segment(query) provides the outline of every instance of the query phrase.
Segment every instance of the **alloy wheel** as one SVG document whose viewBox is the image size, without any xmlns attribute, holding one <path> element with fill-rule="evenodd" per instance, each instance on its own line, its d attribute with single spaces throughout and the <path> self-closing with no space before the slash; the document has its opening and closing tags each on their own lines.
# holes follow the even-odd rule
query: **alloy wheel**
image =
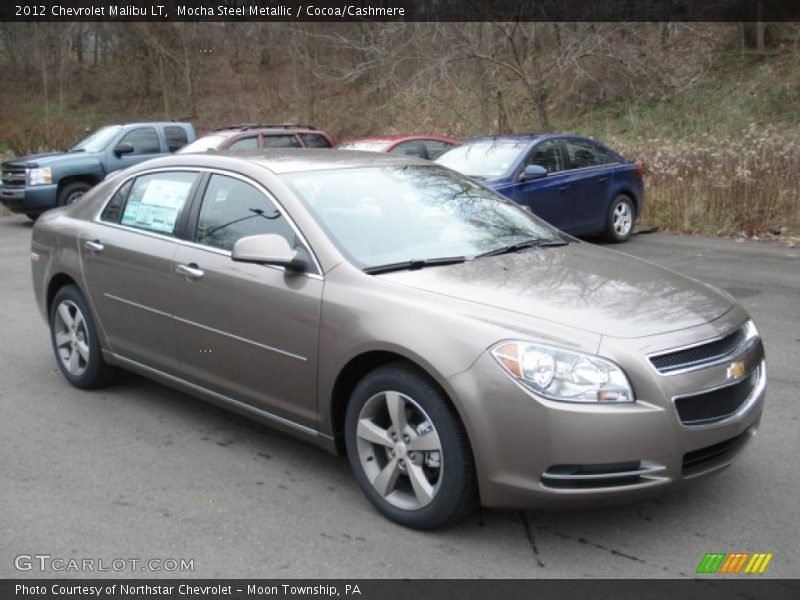
<svg viewBox="0 0 800 600">
<path fill-rule="evenodd" d="M 356 432 L 358 456 L 365 474 L 377 493 L 391 505 L 406 510 L 417 510 L 431 503 L 441 487 L 444 465 L 441 441 L 434 425 L 423 409 L 410 397 L 396 391 L 385 391 L 372 396 L 364 405 L 359 414 Z"/>
<path fill-rule="evenodd" d="M 614 230 L 618 236 L 623 237 L 627 236 L 632 226 L 633 221 L 631 208 L 627 202 L 621 202 L 614 208 L 613 219 L 613 226 Z"/>
<path fill-rule="evenodd" d="M 70 300 L 64 300 L 57 306 L 54 322 L 54 336 L 57 355 L 65 369 L 73 376 L 80 377 L 86 370 L 89 364 L 90 350 L 87 326 L 84 316 L 76 304 Z"/>
</svg>

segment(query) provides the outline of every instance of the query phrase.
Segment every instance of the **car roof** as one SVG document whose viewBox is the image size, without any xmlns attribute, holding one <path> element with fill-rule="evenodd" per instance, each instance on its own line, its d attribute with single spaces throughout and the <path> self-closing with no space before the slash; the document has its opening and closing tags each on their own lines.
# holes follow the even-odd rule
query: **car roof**
<svg viewBox="0 0 800 600">
<path fill-rule="evenodd" d="M 161 167 L 235 167 L 237 162 L 244 162 L 258 165 L 276 174 L 283 174 L 310 171 L 380 166 L 402 166 L 417 165 L 432 166 L 432 162 L 410 156 L 360 151 L 298 148 L 258 149 L 234 152 L 222 151 L 212 151 L 171 155 L 143 162 L 148 168 Z"/>
<path fill-rule="evenodd" d="M 145 122 L 132 122 L 112 123 L 102 126 L 122 126 L 126 127 L 137 126 L 192 126 L 192 124 L 188 122 L 172 121 L 147 121 Z"/>
<path fill-rule="evenodd" d="M 546 138 L 564 138 L 562 137 L 579 138 L 594 141 L 591 137 L 585 135 L 568 133 L 551 133 L 542 132 L 538 133 L 501 134 L 486 136 L 478 136 L 466 140 L 461 144 L 467 144 L 471 143 L 488 141 L 501 142 L 505 141 L 510 142 L 531 142 Z"/>
<path fill-rule="evenodd" d="M 390 143 L 406 141 L 429 140 L 456 143 L 455 139 L 449 138 L 444 136 L 428 135 L 401 135 L 396 135 L 368 136 L 348 139 L 340 143 L 375 142 L 383 142 Z"/>
<path fill-rule="evenodd" d="M 205 135 L 224 135 L 229 136 L 237 134 L 256 133 L 282 133 L 286 134 L 301 133 L 316 133 L 325 136 L 324 132 L 310 125 L 294 124 L 240 124 L 236 125 L 231 125 L 207 132 Z"/>
</svg>

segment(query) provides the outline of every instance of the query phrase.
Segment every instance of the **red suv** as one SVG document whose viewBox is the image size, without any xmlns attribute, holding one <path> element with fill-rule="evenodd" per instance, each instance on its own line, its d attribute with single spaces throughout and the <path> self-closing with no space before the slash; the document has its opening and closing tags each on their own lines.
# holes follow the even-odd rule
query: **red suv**
<svg viewBox="0 0 800 600">
<path fill-rule="evenodd" d="M 241 124 L 226 127 L 212 132 L 183 147 L 179 153 L 202 152 L 209 150 L 248 150 L 262 148 L 330 148 L 336 143 L 329 134 L 312 126 L 296 124 Z"/>
</svg>

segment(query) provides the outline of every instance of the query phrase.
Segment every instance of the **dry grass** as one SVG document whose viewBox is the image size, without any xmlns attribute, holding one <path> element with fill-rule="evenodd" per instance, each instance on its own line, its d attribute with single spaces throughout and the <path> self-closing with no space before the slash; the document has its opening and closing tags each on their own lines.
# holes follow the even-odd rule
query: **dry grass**
<svg viewBox="0 0 800 600">
<path fill-rule="evenodd" d="M 646 170 L 647 206 L 641 222 L 668 230 L 686 233 L 765 235 L 771 232 L 789 236 L 800 234 L 800 148 L 797 132 L 779 128 L 751 126 L 739 135 L 716 136 L 702 135 L 697 138 L 674 141 L 658 139 L 608 140 L 609 144 L 642 162 Z"/>
</svg>

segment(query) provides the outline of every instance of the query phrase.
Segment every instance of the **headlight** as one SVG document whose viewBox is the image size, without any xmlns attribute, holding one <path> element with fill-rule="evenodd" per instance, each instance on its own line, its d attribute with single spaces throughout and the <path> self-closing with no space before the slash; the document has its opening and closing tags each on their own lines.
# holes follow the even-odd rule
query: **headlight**
<svg viewBox="0 0 800 600">
<path fill-rule="evenodd" d="M 29 185 L 35 185 L 52 184 L 52 170 L 48 167 L 43 168 L 32 168 L 28 170 L 28 181 Z"/>
<path fill-rule="evenodd" d="M 548 399 L 572 402 L 632 402 L 634 398 L 632 389 L 623 371 L 615 364 L 605 359 L 582 353 L 546 345 L 523 342 L 504 342 L 494 347 L 491 352 L 494 357 L 509 374 L 534 392 Z"/>
</svg>

